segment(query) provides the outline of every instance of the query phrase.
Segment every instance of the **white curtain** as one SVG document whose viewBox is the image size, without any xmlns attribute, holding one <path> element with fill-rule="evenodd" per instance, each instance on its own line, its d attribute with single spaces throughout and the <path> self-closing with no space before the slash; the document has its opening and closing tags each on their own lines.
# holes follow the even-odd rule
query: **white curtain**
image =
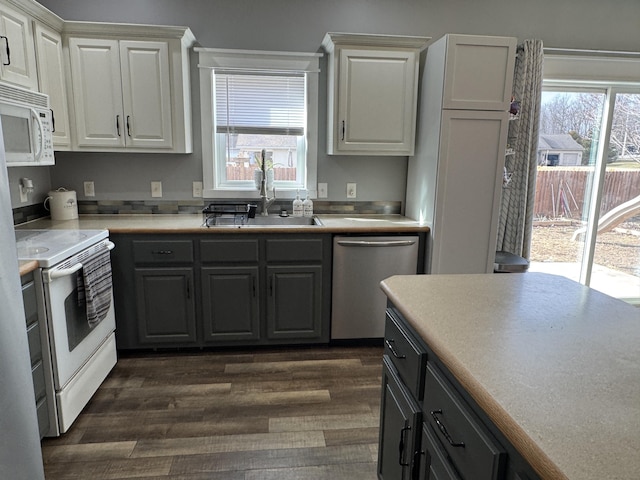
<svg viewBox="0 0 640 480">
<path fill-rule="evenodd" d="M 541 40 L 528 39 L 518 46 L 514 78 L 513 95 L 515 100 L 520 102 L 520 111 L 516 120 L 510 121 L 508 143 L 510 148 L 514 148 L 515 154 L 507 156 L 505 161 L 506 175 L 510 180 L 504 184 L 496 250 L 509 252 L 528 259 L 530 255 L 530 244 L 531 240 L 537 164 L 537 153 L 542 79 L 543 45 Z"/>
</svg>

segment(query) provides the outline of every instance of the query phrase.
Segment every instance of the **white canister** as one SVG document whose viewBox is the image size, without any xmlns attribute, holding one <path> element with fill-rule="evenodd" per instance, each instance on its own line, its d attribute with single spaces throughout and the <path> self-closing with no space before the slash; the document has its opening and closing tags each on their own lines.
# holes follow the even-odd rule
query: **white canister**
<svg viewBox="0 0 640 480">
<path fill-rule="evenodd" d="M 55 221 L 62 220 L 72 220 L 78 218 L 78 210 L 76 192 L 72 190 L 67 190 L 61 187 L 56 190 L 49 191 L 44 203 L 44 208 L 51 212 L 51 219 Z"/>
</svg>

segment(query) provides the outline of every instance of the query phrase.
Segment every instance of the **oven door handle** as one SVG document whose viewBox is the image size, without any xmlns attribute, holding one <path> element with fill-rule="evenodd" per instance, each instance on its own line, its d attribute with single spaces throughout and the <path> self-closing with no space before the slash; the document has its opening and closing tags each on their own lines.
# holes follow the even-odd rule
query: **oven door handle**
<svg viewBox="0 0 640 480">
<path fill-rule="evenodd" d="M 52 281 L 52 280 L 70 275 L 82 269 L 84 265 L 80 262 L 73 265 L 72 267 L 65 269 L 49 271 L 47 277 L 48 284 Z M 112 242 L 108 241 L 105 245 L 108 250 L 110 251 L 114 249 L 116 245 Z"/>
<path fill-rule="evenodd" d="M 70 275 L 78 271 L 83 267 L 82 263 L 77 263 L 69 268 L 65 269 L 50 271 L 48 276 L 50 281 L 54 279 Z"/>
</svg>

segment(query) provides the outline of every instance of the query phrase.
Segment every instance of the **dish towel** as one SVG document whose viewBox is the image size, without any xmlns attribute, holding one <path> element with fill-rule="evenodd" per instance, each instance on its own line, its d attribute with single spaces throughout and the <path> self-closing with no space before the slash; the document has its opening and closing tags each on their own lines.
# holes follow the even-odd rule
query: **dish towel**
<svg viewBox="0 0 640 480">
<path fill-rule="evenodd" d="M 110 307 L 112 286 L 112 275 L 110 259 L 110 251 L 106 248 L 105 250 L 90 258 L 83 262 L 82 275 L 77 275 L 78 299 L 79 304 L 86 303 L 87 322 L 91 328 L 98 324 L 106 315 Z"/>
</svg>

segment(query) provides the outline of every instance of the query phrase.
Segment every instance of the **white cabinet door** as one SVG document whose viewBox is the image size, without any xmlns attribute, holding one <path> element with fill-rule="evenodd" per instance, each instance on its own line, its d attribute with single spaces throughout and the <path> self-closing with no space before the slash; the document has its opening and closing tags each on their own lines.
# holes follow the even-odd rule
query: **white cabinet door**
<svg viewBox="0 0 640 480">
<path fill-rule="evenodd" d="M 172 113 L 171 102 L 169 48 L 167 42 L 149 41 L 120 41 L 120 51 L 126 138 L 126 147 L 159 148 L 172 148 Z"/>
<path fill-rule="evenodd" d="M 508 125 L 508 112 L 487 112 L 444 110 L 441 117 L 440 144 L 437 177 L 434 220 L 432 226 L 432 255 L 431 274 L 490 273 L 493 269 L 501 196 L 504 155 Z"/>
<path fill-rule="evenodd" d="M 490 110 L 508 111 L 511 98 L 517 39 L 509 37 L 493 37 L 466 35 L 448 35 L 441 40 L 446 46 L 446 60 L 444 68 L 444 87 L 442 108 L 448 109 Z M 439 48 L 434 43 L 434 49 Z"/>
<path fill-rule="evenodd" d="M 0 79 L 33 90 L 38 90 L 35 49 L 31 23 L 31 19 L 24 14 L 11 9 L 3 4 L 0 8 Z"/>
<path fill-rule="evenodd" d="M 69 38 L 69 45 L 73 94 L 75 133 L 74 144 L 78 147 L 124 147 L 126 130 L 122 104 L 122 93 L 119 54 L 119 44 L 117 40 L 99 39 Z"/>
<path fill-rule="evenodd" d="M 39 23 L 35 23 L 35 29 L 36 51 L 40 92 L 49 95 L 54 124 L 53 135 L 54 149 L 70 149 L 71 140 L 63 57 L 61 34 Z"/>
<path fill-rule="evenodd" d="M 337 124 L 338 131 L 333 133 L 337 139 L 337 150 L 341 152 L 380 153 L 406 155 L 413 153 L 416 102 L 415 97 L 417 74 L 417 53 L 410 51 L 383 51 L 342 48 L 340 53 Z"/>
</svg>

